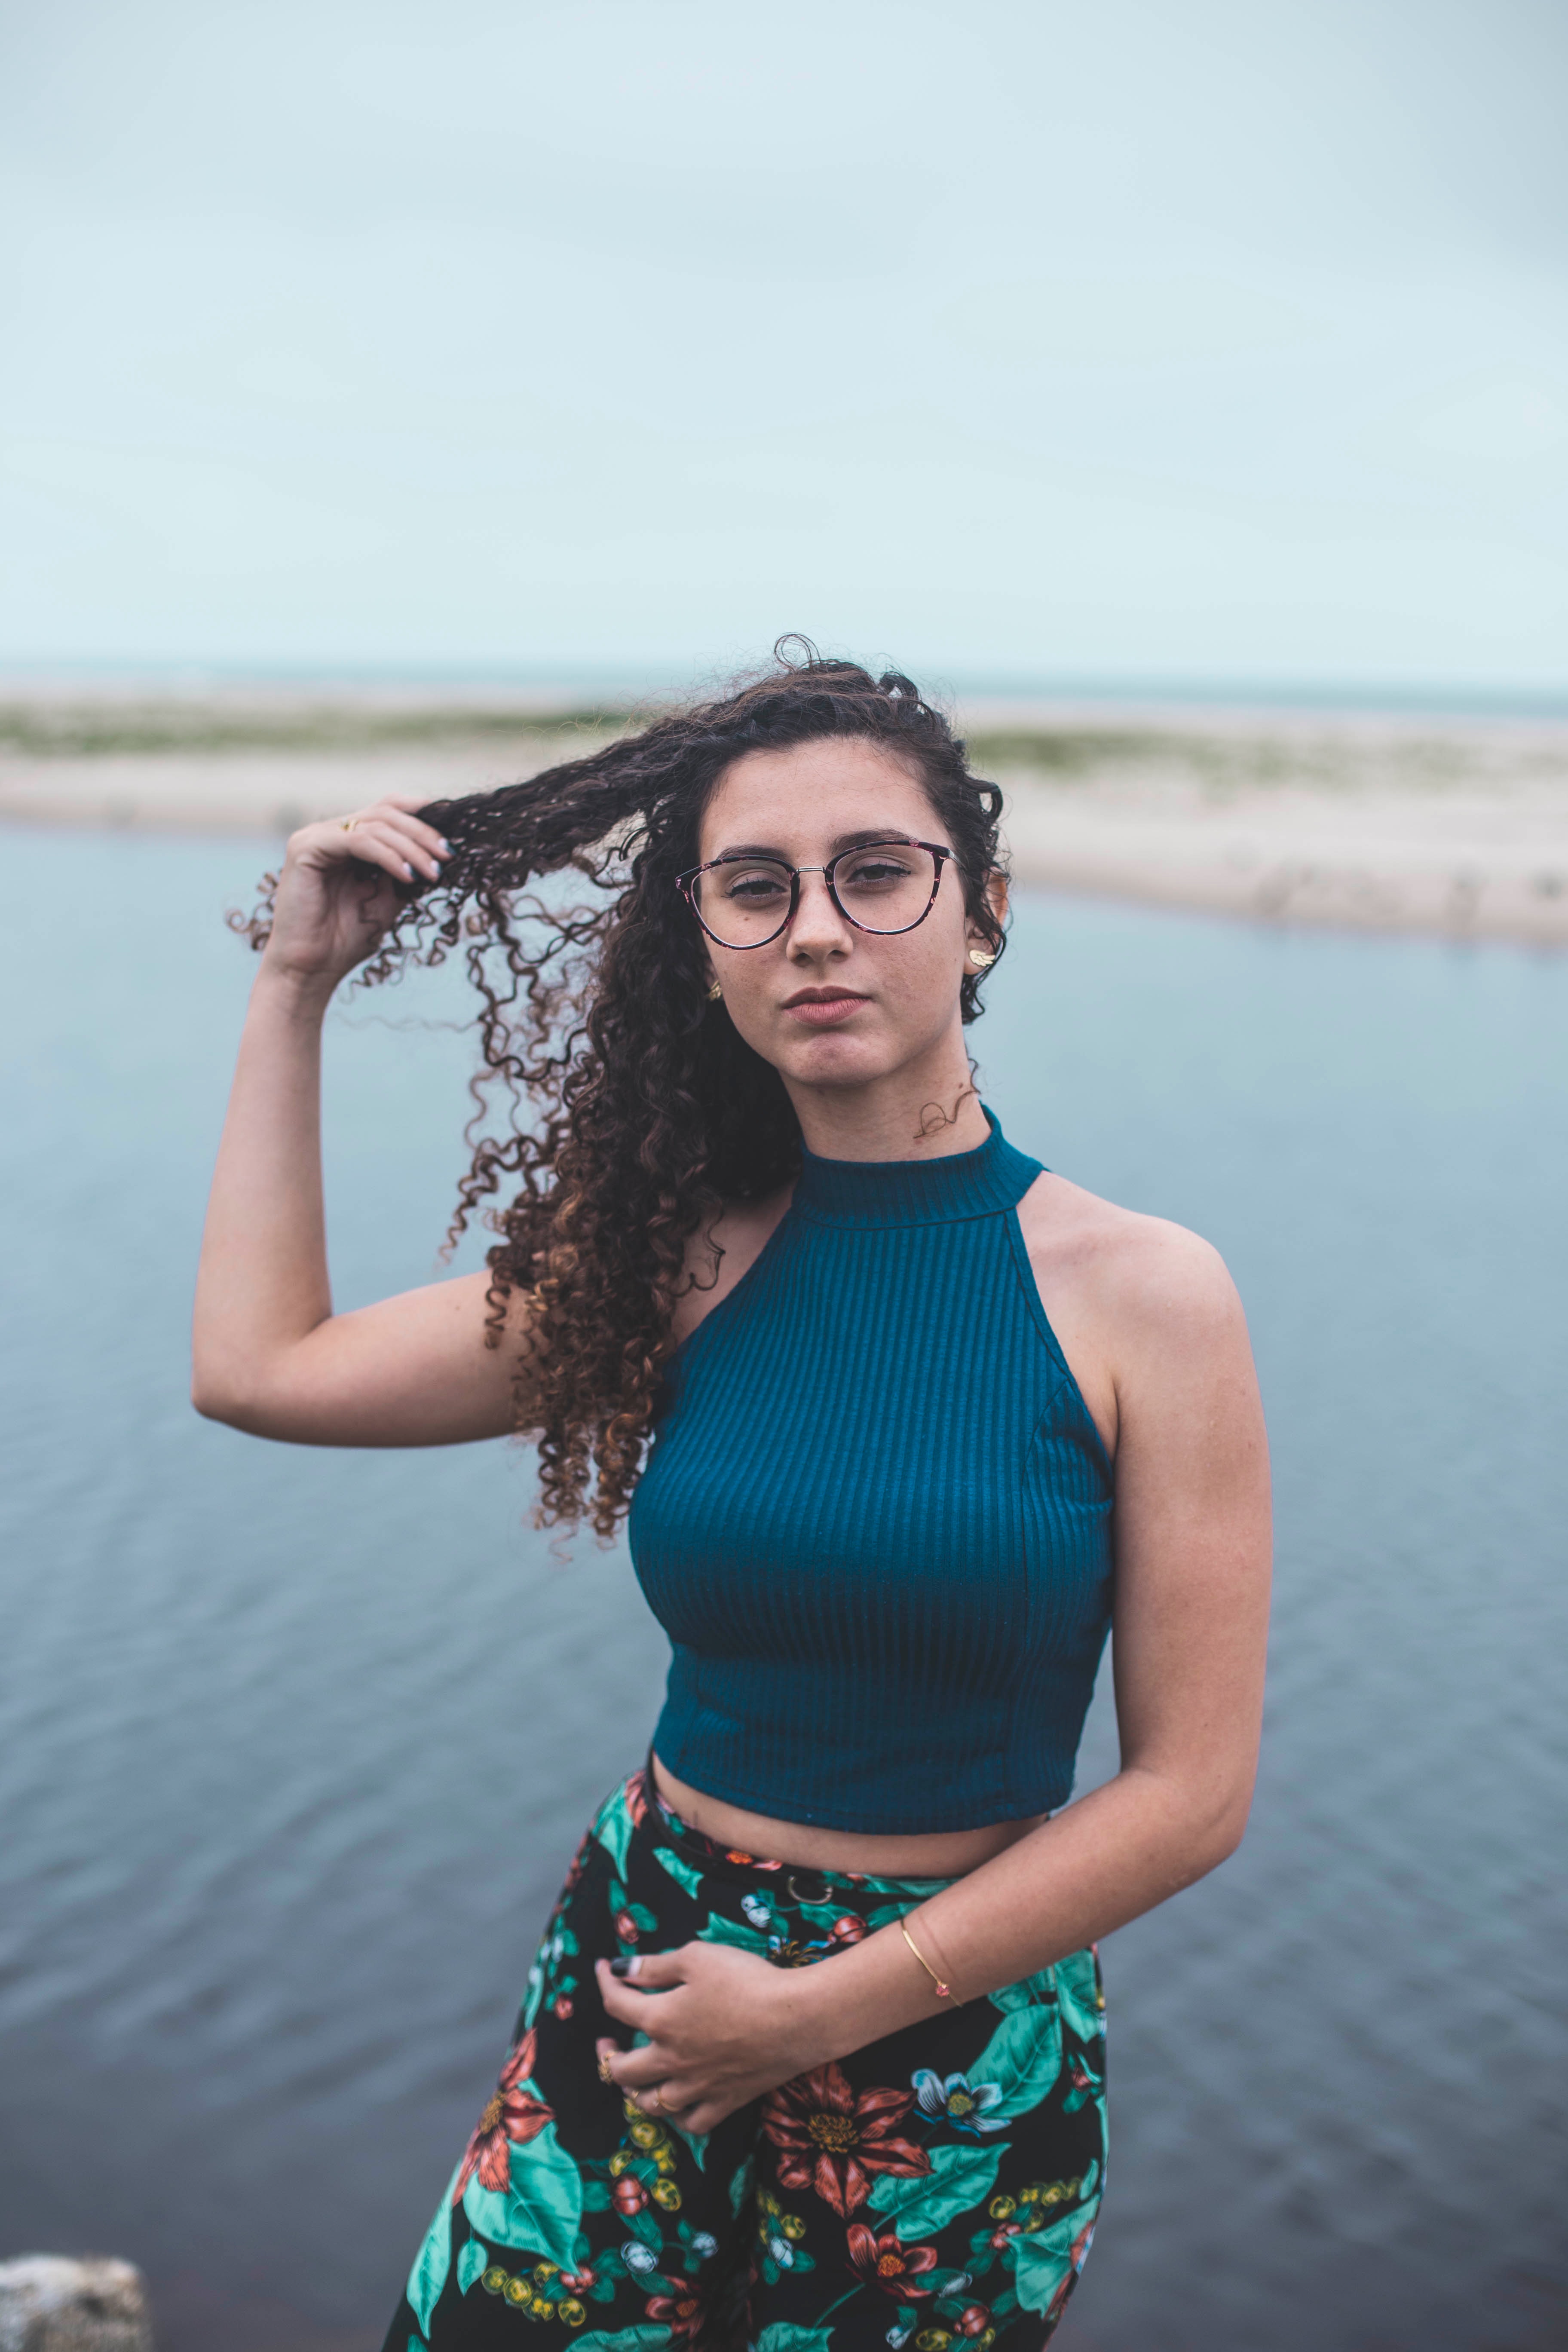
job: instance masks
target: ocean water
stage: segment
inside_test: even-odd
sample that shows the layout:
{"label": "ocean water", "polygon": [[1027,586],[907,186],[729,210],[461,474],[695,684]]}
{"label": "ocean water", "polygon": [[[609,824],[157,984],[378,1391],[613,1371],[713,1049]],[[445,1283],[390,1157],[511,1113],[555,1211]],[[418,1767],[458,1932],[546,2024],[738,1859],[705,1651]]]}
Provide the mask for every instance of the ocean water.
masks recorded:
{"label": "ocean water", "polygon": [[[200,1213],[251,961],[219,922],[268,857],[267,845],[6,833],[3,1079],[5,1475],[0,1493],[0,2251],[101,2249],[135,2258],[152,2279],[165,2352],[373,2352],[428,2212],[494,2076],[536,1930],[591,1804],[643,1752],[664,1654],[620,1553],[582,1543],[563,1565],[528,1527],[529,1461],[504,1445],[387,1456],[269,1447],[198,1421],[186,1404],[185,1330]],[[1026,894],[973,1048],[1012,1138],[1085,1184],[1203,1231],[1226,1254],[1249,1307],[1277,1458],[1279,1567],[1265,1763],[1249,1839],[1221,1872],[1109,1940],[1113,2158],[1100,2240],[1058,2341],[1070,2352],[1535,2352],[1568,2342],[1564,2060],[1568,1391],[1568,961],[1514,950],[1278,931]],[[422,982],[333,1019],[329,1058],[329,1181],[337,1294],[345,1304],[429,1277],[459,1161],[468,1050],[453,993]],[[1079,1786],[1115,1769],[1105,1689],[1091,1716]]]}

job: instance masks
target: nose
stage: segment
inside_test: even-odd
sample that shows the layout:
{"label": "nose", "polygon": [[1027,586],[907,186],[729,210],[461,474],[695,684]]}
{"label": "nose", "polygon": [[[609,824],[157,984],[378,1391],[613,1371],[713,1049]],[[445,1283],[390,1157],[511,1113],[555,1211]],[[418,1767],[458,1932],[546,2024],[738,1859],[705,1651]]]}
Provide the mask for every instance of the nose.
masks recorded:
{"label": "nose", "polygon": [[835,903],[822,870],[799,868],[798,902],[784,938],[790,957],[802,961],[818,960],[837,953],[847,953],[852,944],[851,929]]}

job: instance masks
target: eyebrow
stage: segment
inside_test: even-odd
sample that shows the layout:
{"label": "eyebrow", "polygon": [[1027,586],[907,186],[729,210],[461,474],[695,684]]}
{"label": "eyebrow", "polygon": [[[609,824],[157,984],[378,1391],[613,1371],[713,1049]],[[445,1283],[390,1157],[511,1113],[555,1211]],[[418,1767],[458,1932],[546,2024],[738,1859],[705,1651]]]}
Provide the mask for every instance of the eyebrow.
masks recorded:
{"label": "eyebrow", "polygon": [[[864,828],[836,835],[829,844],[828,859],[857,846],[912,838],[883,827]],[[728,846],[716,853],[716,858],[748,856],[766,857],[785,865],[793,863],[776,845],[748,843]]]}

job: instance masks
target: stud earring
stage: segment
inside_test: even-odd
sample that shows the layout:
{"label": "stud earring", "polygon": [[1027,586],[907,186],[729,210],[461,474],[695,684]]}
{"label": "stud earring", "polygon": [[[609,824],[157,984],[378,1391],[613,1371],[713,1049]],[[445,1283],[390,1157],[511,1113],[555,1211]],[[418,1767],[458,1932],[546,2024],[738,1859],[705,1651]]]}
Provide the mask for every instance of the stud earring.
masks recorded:
{"label": "stud earring", "polygon": [[718,1001],[721,999],[723,993],[721,983],[715,979],[706,992],[710,1001]]}
{"label": "stud earring", "polygon": [[969,961],[979,968],[989,967],[995,960],[995,953],[973,947],[969,951]]}

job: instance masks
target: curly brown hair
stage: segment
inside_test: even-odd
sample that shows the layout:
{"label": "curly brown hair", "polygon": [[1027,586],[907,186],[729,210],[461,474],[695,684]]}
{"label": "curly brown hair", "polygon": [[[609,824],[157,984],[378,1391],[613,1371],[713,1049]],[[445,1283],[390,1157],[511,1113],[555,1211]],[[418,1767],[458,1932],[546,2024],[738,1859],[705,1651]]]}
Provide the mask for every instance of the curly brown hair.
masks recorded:
{"label": "curly brown hair", "polygon": [[[521,1180],[511,1204],[484,1213],[500,1240],[489,1251],[488,1343],[500,1346],[511,1294],[528,1297],[531,1345],[517,1376],[518,1428],[539,1438],[542,1524],[590,1522],[606,1537],[628,1506],[649,1440],[676,1301],[700,1279],[687,1271],[689,1245],[730,1201],[765,1198],[799,1172],[799,1125],[778,1072],[737,1034],[724,1003],[709,1000],[702,939],[675,880],[698,862],[701,815],[724,771],[743,753],[838,737],[871,740],[899,760],[921,786],[952,841],[968,916],[995,956],[1005,941],[984,886],[997,867],[1001,788],[969,773],[963,743],[907,677],[819,656],[806,640],[784,638],[771,667],[717,698],[660,716],[638,731],[506,788],[432,803],[419,813],[444,834],[452,852],[438,882],[416,885],[359,980],[373,985],[413,964],[437,965],[460,946],[481,1003],[472,1163],[461,1184],[450,1242],[508,1177]],[[604,895],[586,906],[522,893],[532,880],[572,872]],[[981,974],[962,980],[962,1019],[978,1016]],[[267,902],[247,928],[257,946],[268,937]],[[487,1131],[497,1096],[505,1107],[499,1131]]]}

